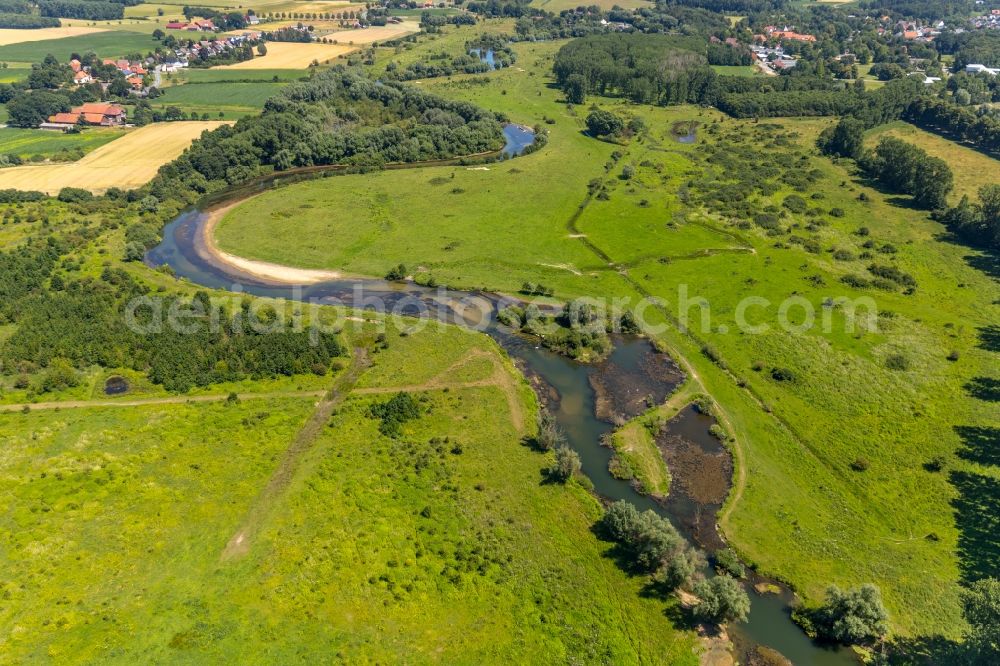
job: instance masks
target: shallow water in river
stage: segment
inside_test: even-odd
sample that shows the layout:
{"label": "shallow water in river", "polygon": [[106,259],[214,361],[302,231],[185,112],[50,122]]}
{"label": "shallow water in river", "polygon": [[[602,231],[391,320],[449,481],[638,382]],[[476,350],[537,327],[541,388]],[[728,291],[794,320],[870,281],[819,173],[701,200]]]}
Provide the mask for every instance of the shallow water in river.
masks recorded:
{"label": "shallow water in river", "polygon": [[[445,317],[452,323],[462,323],[454,309],[455,301],[488,305],[486,333],[498,341],[531,379],[581,459],[583,469],[599,495],[610,500],[627,500],[642,510],[651,509],[670,518],[682,533],[710,553],[724,545],[715,528],[715,514],[730,489],[732,462],[721,444],[708,431],[713,419],[685,407],[657,441],[675,465],[671,494],[663,505],[636,492],[628,482],[613,478],[608,469],[612,451],[600,442],[614,427],[598,417],[598,388],[618,394],[614,406],[626,417],[636,416],[642,404],[629,394],[629,372],[654,402],[662,402],[683,378],[668,356],[657,353],[646,339],[620,338],[606,362],[585,366],[540,347],[497,324],[493,318],[500,298],[489,294],[450,291],[444,298],[441,290],[371,279],[342,279],[299,288],[270,284],[218,261],[204,248],[200,232],[207,216],[199,209],[184,212],[164,228],[162,243],[146,254],[149,266],[170,265],[176,276],[210,288],[236,290],[256,295],[364,307],[364,299],[379,298],[388,311],[417,316]],[[858,663],[850,652],[843,649],[830,650],[814,644],[789,618],[793,594],[782,586],[780,594],[760,595],[748,584],[752,605],[749,621],[728,628],[742,662],[760,645],[771,647],[802,666],[845,666]],[[515,124],[504,128],[513,155],[530,145],[531,131]],[[214,202],[231,201],[283,183],[278,175],[232,194],[214,197]]]}

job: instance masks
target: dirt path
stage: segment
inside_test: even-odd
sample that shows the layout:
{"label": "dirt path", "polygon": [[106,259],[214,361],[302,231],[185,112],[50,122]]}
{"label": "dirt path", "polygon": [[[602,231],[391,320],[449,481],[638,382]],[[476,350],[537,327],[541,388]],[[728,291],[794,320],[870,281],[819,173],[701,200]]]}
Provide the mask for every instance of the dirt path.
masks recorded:
{"label": "dirt path", "polygon": [[[516,381],[503,365],[502,361],[494,353],[484,350],[473,350],[447,368],[424,383],[400,386],[359,388],[354,390],[354,394],[379,394],[403,392],[415,392],[432,390],[492,387],[500,389],[504,394],[514,427],[520,435],[525,433],[525,419],[523,407],[517,393]],[[449,382],[446,378],[457,369],[478,358],[488,358],[494,367],[491,376],[483,379],[460,382]]]}
{"label": "dirt path", "polygon": [[302,457],[310,449],[316,438],[331,416],[335,407],[341,403],[370,363],[367,353],[363,348],[355,348],[351,364],[347,371],[339,377],[333,387],[317,405],[315,410],[296,435],[290,446],[286,449],[278,466],[251,506],[240,527],[226,545],[221,555],[223,561],[239,557],[247,553],[253,538],[266,519],[274,505],[281,497],[293,478]]}
{"label": "dirt path", "polygon": [[[199,403],[223,401],[228,399],[228,394],[215,394],[211,395],[183,396],[162,397],[164,398],[87,400],[23,403],[0,405],[0,412],[13,412],[22,411],[26,408],[31,411],[38,410],[52,410],[82,408],[117,407],[132,407],[149,405]],[[236,396],[241,400],[248,400],[287,397],[299,398],[318,397],[324,395],[325,391],[288,391],[286,392],[273,392],[241,393]]]}

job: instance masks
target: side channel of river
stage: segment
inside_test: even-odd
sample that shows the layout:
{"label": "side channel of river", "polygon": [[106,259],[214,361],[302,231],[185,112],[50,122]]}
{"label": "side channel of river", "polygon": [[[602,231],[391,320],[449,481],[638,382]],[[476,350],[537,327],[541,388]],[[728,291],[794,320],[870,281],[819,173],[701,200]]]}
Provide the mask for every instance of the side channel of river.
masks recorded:
{"label": "side channel of river", "polygon": [[[469,307],[454,308],[458,302],[480,309],[486,332],[501,345],[527,375],[564,430],[569,444],[579,453],[585,472],[599,495],[608,500],[628,500],[641,510],[650,509],[669,518],[684,536],[711,554],[724,545],[715,527],[715,515],[730,490],[732,467],[730,455],[708,431],[713,420],[690,407],[683,409],[656,440],[672,465],[672,493],[663,504],[637,493],[629,483],[613,478],[608,469],[612,451],[601,445],[602,438],[613,429],[609,413],[632,418],[644,410],[647,397],[661,403],[684,378],[667,355],[657,353],[648,341],[638,338],[620,338],[606,362],[586,366],[544,349],[506,329],[494,319],[502,298],[490,294],[450,291],[445,299],[439,290],[375,279],[341,279],[298,288],[267,282],[215,259],[203,242],[202,228],[208,217],[207,208],[184,211],[164,228],[162,243],[147,253],[146,263],[151,266],[170,265],[176,276],[209,288],[236,290],[260,296],[364,307],[358,296],[379,298],[388,311],[415,316],[431,316],[459,324],[467,323]],[[762,580],[753,578],[746,584],[753,603],[748,621],[729,627],[740,663],[755,663],[762,657],[761,647],[778,651],[793,663],[805,666],[850,666],[858,664],[850,650],[825,648],[812,642],[789,618],[794,596],[784,585],[777,594],[758,594],[753,584]],[[280,175],[213,198],[212,205],[231,202],[290,181]],[[507,156],[517,155],[531,144],[531,130],[517,125],[505,126]]]}

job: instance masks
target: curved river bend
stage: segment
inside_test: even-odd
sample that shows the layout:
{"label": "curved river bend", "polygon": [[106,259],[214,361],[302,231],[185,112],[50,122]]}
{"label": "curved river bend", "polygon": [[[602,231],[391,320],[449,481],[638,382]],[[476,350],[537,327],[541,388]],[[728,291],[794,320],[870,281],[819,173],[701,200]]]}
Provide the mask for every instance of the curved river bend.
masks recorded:
{"label": "curved river bend", "polygon": [[[441,290],[364,278],[339,279],[298,287],[271,282],[224,263],[206,245],[203,232],[211,210],[231,204],[268,189],[316,175],[276,175],[216,196],[198,208],[183,212],[164,228],[162,242],[146,254],[146,263],[154,267],[167,264],[176,276],[208,288],[240,291],[254,295],[364,308],[373,297],[379,299],[387,311],[403,315],[431,317],[461,325],[472,324],[495,339],[531,378],[566,434],[568,443],[580,454],[584,473],[591,479],[598,494],[610,500],[626,499],[641,510],[650,509],[671,519],[684,536],[711,553],[723,544],[714,527],[715,504],[706,505],[673,495],[663,504],[636,492],[629,483],[614,478],[607,469],[613,452],[600,444],[603,436],[614,430],[612,424],[597,417],[598,399],[594,386],[599,367],[583,365],[535,345],[498,324],[494,317],[504,299],[492,294],[450,291],[444,299]],[[740,663],[748,663],[759,645],[769,647],[801,666],[856,666],[857,661],[849,650],[824,648],[813,643],[790,619],[790,605],[795,597],[783,586],[780,594],[759,594],[748,585],[752,603],[749,621],[728,627]],[[627,381],[634,377],[638,381],[639,365],[656,355],[654,363],[669,364],[668,374],[676,369],[665,355],[654,354],[650,344],[643,339],[619,339],[607,362]],[[672,421],[666,434],[710,455],[718,442],[707,433],[711,421],[688,408]],[[530,128],[511,124],[503,129],[508,142],[503,151],[507,157],[519,154],[534,140]],[[470,319],[469,309],[480,313]]]}

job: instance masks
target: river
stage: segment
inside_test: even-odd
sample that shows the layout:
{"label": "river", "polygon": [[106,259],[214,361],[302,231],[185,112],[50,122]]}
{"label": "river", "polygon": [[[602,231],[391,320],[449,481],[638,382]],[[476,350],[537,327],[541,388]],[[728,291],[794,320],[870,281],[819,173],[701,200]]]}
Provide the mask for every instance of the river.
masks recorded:
{"label": "river", "polygon": [[[538,346],[497,323],[494,316],[501,299],[492,294],[450,291],[446,300],[437,289],[364,278],[341,279],[300,287],[271,283],[220,262],[204,244],[202,229],[208,217],[205,211],[298,179],[278,175],[212,198],[200,209],[186,210],[164,228],[162,242],[145,255],[149,266],[169,265],[177,277],[208,288],[234,290],[260,296],[362,307],[358,299],[378,297],[391,313],[444,318],[453,323],[469,323],[468,315],[456,312],[455,300],[486,307],[483,315],[489,323],[484,332],[494,338],[531,378],[565,433],[569,444],[579,453],[584,471],[599,495],[610,500],[627,500],[642,510],[651,509],[671,519],[684,536],[712,554],[723,543],[715,530],[714,515],[729,486],[730,479],[723,479],[724,491],[718,502],[700,503],[679,493],[684,484],[675,470],[671,495],[664,504],[637,493],[629,483],[614,478],[607,469],[613,451],[601,445],[602,437],[614,429],[610,422],[598,418],[598,401],[595,388],[611,374],[619,379],[611,394],[627,394],[629,384],[642,384],[641,395],[653,394],[661,401],[683,378],[668,356],[657,354],[647,340],[619,338],[607,362],[586,366]],[[758,646],[770,647],[800,666],[855,666],[858,662],[848,649],[831,649],[815,644],[789,618],[794,595],[782,585],[779,594],[758,594],[750,582],[746,584],[752,603],[749,621],[728,627],[740,663],[752,662]],[[716,457],[729,455],[707,431],[712,421],[688,407],[670,423],[666,434],[684,442],[690,455],[695,455],[693,469],[705,468],[696,456]],[[531,130],[513,123],[504,127],[507,144],[503,151],[513,157],[530,144]],[[657,370],[658,380],[649,380],[649,364],[666,364]]]}

